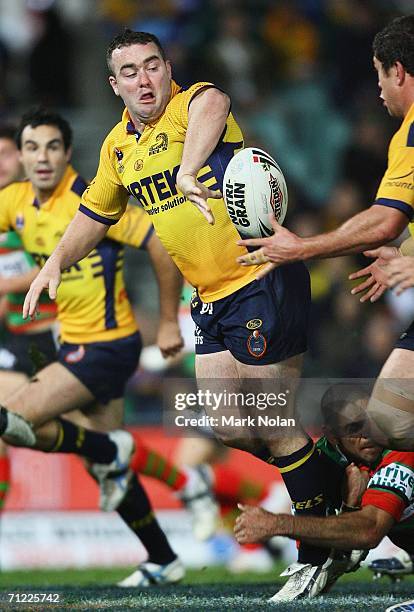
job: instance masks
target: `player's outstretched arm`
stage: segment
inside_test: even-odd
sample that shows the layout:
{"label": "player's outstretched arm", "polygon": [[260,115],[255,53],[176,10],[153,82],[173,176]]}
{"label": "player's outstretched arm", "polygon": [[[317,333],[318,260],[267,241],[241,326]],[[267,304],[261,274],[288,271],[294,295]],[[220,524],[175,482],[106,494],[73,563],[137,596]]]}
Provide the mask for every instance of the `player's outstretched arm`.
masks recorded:
{"label": "player's outstretched arm", "polygon": [[360,284],[356,286],[351,290],[351,294],[356,295],[365,292],[360,298],[361,303],[368,301],[372,303],[376,302],[388,288],[387,275],[384,266],[393,259],[401,257],[401,253],[397,247],[384,247],[364,252],[365,257],[375,258],[375,261],[367,266],[349,275],[350,280],[364,279]]}
{"label": "player's outstretched arm", "polygon": [[181,274],[173,261],[166,251],[156,234],[153,233],[147,245],[147,249],[158,281],[160,318],[157,336],[157,344],[164,358],[175,356],[182,348],[184,344],[178,322],[178,311],[183,282]]}
{"label": "player's outstretched arm", "polygon": [[371,506],[366,506],[357,511],[329,517],[297,516],[270,513],[261,508],[238,504],[243,513],[237,518],[235,526],[235,537],[240,544],[266,541],[270,537],[278,535],[289,537],[318,547],[337,548],[346,550],[374,548],[389,531],[394,523],[394,518],[384,510]]}
{"label": "player's outstretched arm", "polygon": [[78,211],[66,230],[56,248],[32,283],[24,301],[23,314],[24,318],[35,316],[40,295],[44,289],[48,290],[51,299],[55,299],[61,276],[61,271],[69,267],[84,258],[104,237],[108,230],[108,226],[97,221]]}
{"label": "player's outstretched arm", "polygon": [[196,206],[210,224],[214,224],[214,216],[208,203],[209,198],[218,199],[222,197],[219,191],[210,190],[196,179],[198,173],[217,145],[225,127],[230,107],[230,100],[226,94],[214,88],[209,88],[200,92],[192,101],[189,108],[188,123],[180,169],[177,176],[177,186],[186,198]]}
{"label": "player's outstretched arm", "polygon": [[[258,263],[270,262],[277,265],[287,264],[297,261],[340,256],[360,252],[383,245],[398,237],[407,225],[407,218],[404,213],[396,209],[378,205],[373,205],[368,209],[356,215],[345,222],[334,231],[305,238],[301,238],[275,222],[272,224],[275,232],[272,236],[265,238],[241,240],[237,243],[242,246],[259,247],[259,255],[263,259]],[[237,259],[243,265],[257,265],[258,261],[253,258],[251,252]]]}

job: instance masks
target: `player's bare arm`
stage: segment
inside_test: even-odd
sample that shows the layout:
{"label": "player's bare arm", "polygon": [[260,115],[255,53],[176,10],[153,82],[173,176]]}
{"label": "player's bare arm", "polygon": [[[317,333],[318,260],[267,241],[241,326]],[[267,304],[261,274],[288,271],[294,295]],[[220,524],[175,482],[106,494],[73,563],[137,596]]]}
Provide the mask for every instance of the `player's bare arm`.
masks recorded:
{"label": "player's bare arm", "polygon": [[243,246],[258,247],[258,251],[246,254],[238,258],[238,262],[243,265],[254,265],[261,263],[270,262],[277,265],[287,264],[296,261],[339,256],[360,252],[383,245],[398,237],[407,225],[407,217],[399,210],[378,205],[373,206],[349,219],[334,231],[307,238],[302,238],[275,223],[272,223],[275,233],[267,238],[241,240],[237,243]]}
{"label": "player's bare arm", "polygon": [[157,278],[159,291],[160,318],[157,336],[157,343],[164,358],[176,355],[182,349],[184,342],[180,330],[178,322],[178,312],[179,304],[182,288],[182,278],[181,274],[173,261],[166,251],[155,233],[153,233],[147,245],[147,249]]}
{"label": "player's bare arm", "polygon": [[235,536],[239,543],[261,542],[278,535],[296,539],[315,546],[331,548],[339,548],[345,550],[374,548],[389,531],[394,523],[393,517],[385,511],[373,506],[366,506],[357,511],[330,517],[303,517],[284,514],[272,514],[259,507],[247,506],[241,506],[242,514],[237,518],[235,526]]}
{"label": "player's bare arm", "polygon": [[210,224],[214,224],[214,216],[208,203],[209,198],[218,199],[222,197],[220,192],[209,189],[197,180],[197,175],[207,159],[214,150],[224,130],[230,108],[230,101],[227,95],[214,88],[208,88],[197,95],[192,101],[189,108],[189,119],[180,168],[177,177],[177,187],[200,211]]}
{"label": "player's bare arm", "polygon": [[109,227],[93,219],[78,211],[69,225],[56,248],[32,283],[25,299],[23,310],[23,317],[34,317],[40,295],[44,289],[48,290],[50,299],[55,299],[61,276],[61,271],[84,258],[105,236]]}

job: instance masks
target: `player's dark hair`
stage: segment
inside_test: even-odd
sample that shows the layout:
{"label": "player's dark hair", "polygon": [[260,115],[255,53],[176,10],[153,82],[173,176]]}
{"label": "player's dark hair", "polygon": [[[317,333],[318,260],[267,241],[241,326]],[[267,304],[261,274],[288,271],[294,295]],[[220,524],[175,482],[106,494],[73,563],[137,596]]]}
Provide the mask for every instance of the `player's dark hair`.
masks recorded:
{"label": "player's dark hair", "polygon": [[145,32],[137,32],[127,28],[120,34],[115,37],[110,43],[107,50],[106,58],[108,69],[111,75],[113,75],[113,71],[111,63],[113,50],[137,44],[145,45],[151,43],[155,44],[158,49],[163,60],[166,61],[166,54],[158,38],[153,34]]}
{"label": "player's dark hair", "polygon": [[344,383],[337,383],[328,388],[322,397],[321,402],[321,409],[324,425],[328,427],[334,433],[340,433],[338,430],[338,418],[347,405],[355,403],[364,399],[368,399],[370,394],[368,388],[360,384]]}
{"label": "player's dark hair", "polygon": [[15,126],[7,125],[0,125],[0,139],[6,139],[14,142],[15,140],[16,127]]}
{"label": "player's dark hair", "polygon": [[414,15],[408,15],[395,19],[376,35],[373,42],[373,49],[374,55],[381,63],[387,74],[389,70],[398,60],[410,75],[414,76]]}
{"label": "player's dark hair", "polygon": [[50,125],[56,127],[61,133],[65,151],[66,151],[72,146],[72,130],[68,122],[58,113],[42,107],[36,107],[27,112],[22,116],[15,135],[15,138],[18,148],[21,149],[22,141],[22,133],[26,126],[30,126],[34,128],[44,125]]}

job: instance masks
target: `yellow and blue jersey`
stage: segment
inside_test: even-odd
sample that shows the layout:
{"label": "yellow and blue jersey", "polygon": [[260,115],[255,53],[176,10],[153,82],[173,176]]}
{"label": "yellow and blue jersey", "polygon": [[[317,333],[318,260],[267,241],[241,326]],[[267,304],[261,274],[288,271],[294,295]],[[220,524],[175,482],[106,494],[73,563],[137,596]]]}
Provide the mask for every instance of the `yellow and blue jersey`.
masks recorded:
{"label": "yellow and blue jersey", "polygon": [[[57,294],[57,313],[62,341],[77,344],[115,340],[132,334],[138,329],[125,289],[122,271],[124,244],[142,248],[152,232],[152,223],[141,209],[129,205],[121,222],[109,230],[106,238],[85,258],[62,273],[62,281]],[[24,248],[41,267],[54,250],[79,207],[79,200],[87,185],[72,167],[68,166],[60,183],[47,202],[40,206],[36,200],[32,185],[29,181],[12,184],[0,192],[0,232],[14,229],[21,238]]]}
{"label": "yellow and blue jersey", "polygon": [[[125,210],[129,196],[133,195],[147,212],[162,243],[188,282],[195,287],[203,302],[212,302],[230,295],[253,280],[257,272],[257,266],[243,267],[236,262],[236,258],[247,251],[244,247],[237,246],[236,241],[240,238],[227,213],[223,199],[210,201],[215,218],[215,225],[209,225],[198,209],[177,190],[176,179],[181,160],[188,122],[188,109],[193,98],[201,91],[213,85],[203,82],[197,83],[184,90],[172,81],[170,100],[162,116],[152,124],[146,125],[141,135],[136,131],[126,109],[123,114],[122,119],[109,134],[103,143],[97,175],[84,194],[80,210],[96,220],[112,225],[121,218]],[[211,189],[222,189],[225,169],[236,152],[243,148],[243,136],[233,116],[229,114],[224,131],[216,148],[198,173],[198,180]]]}
{"label": "yellow and blue jersey", "polygon": [[[407,215],[409,221],[412,221],[414,214],[414,103],[411,107],[399,129],[394,135],[389,145],[388,158],[388,166],[380,184],[374,203],[394,208],[399,210]],[[412,225],[410,223],[410,230],[412,234],[414,233]]]}

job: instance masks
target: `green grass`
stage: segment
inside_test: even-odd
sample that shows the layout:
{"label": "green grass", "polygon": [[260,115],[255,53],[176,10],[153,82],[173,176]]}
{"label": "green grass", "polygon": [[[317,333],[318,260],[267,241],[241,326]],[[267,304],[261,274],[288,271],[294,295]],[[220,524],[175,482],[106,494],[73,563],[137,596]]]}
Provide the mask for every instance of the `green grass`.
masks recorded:
{"label": "green grass", "polygon": [[[114,584],[129,573],[130,568],[122,569],[14,571],[0,574],[0,610],[127,610],[172,611],[189,610],[204,612],[275,610],[275,607],[266,603],[267,599],[277,591],[282,582],[278,575],[283,566],[276,566],[275,572],[264,574],[249,573],[237,576],[220,567],[188,571],[186,578],[180,585],[141,590],[117,588]],[[383,611],[388,606],[401,600],[412,598],[414,591],[414,577],[410,577],[393,587],[388,579],[372,581],[372,573],[367,570],[360,570],[341,579],[329,595],[322,598],[277,605],[278,612],[297,612],[301,610],[328,612],[353,612],[369,610]],[[8,593],[40,593],[45,592],[60,593],[60,604],[14,605],[8,603]]]}

